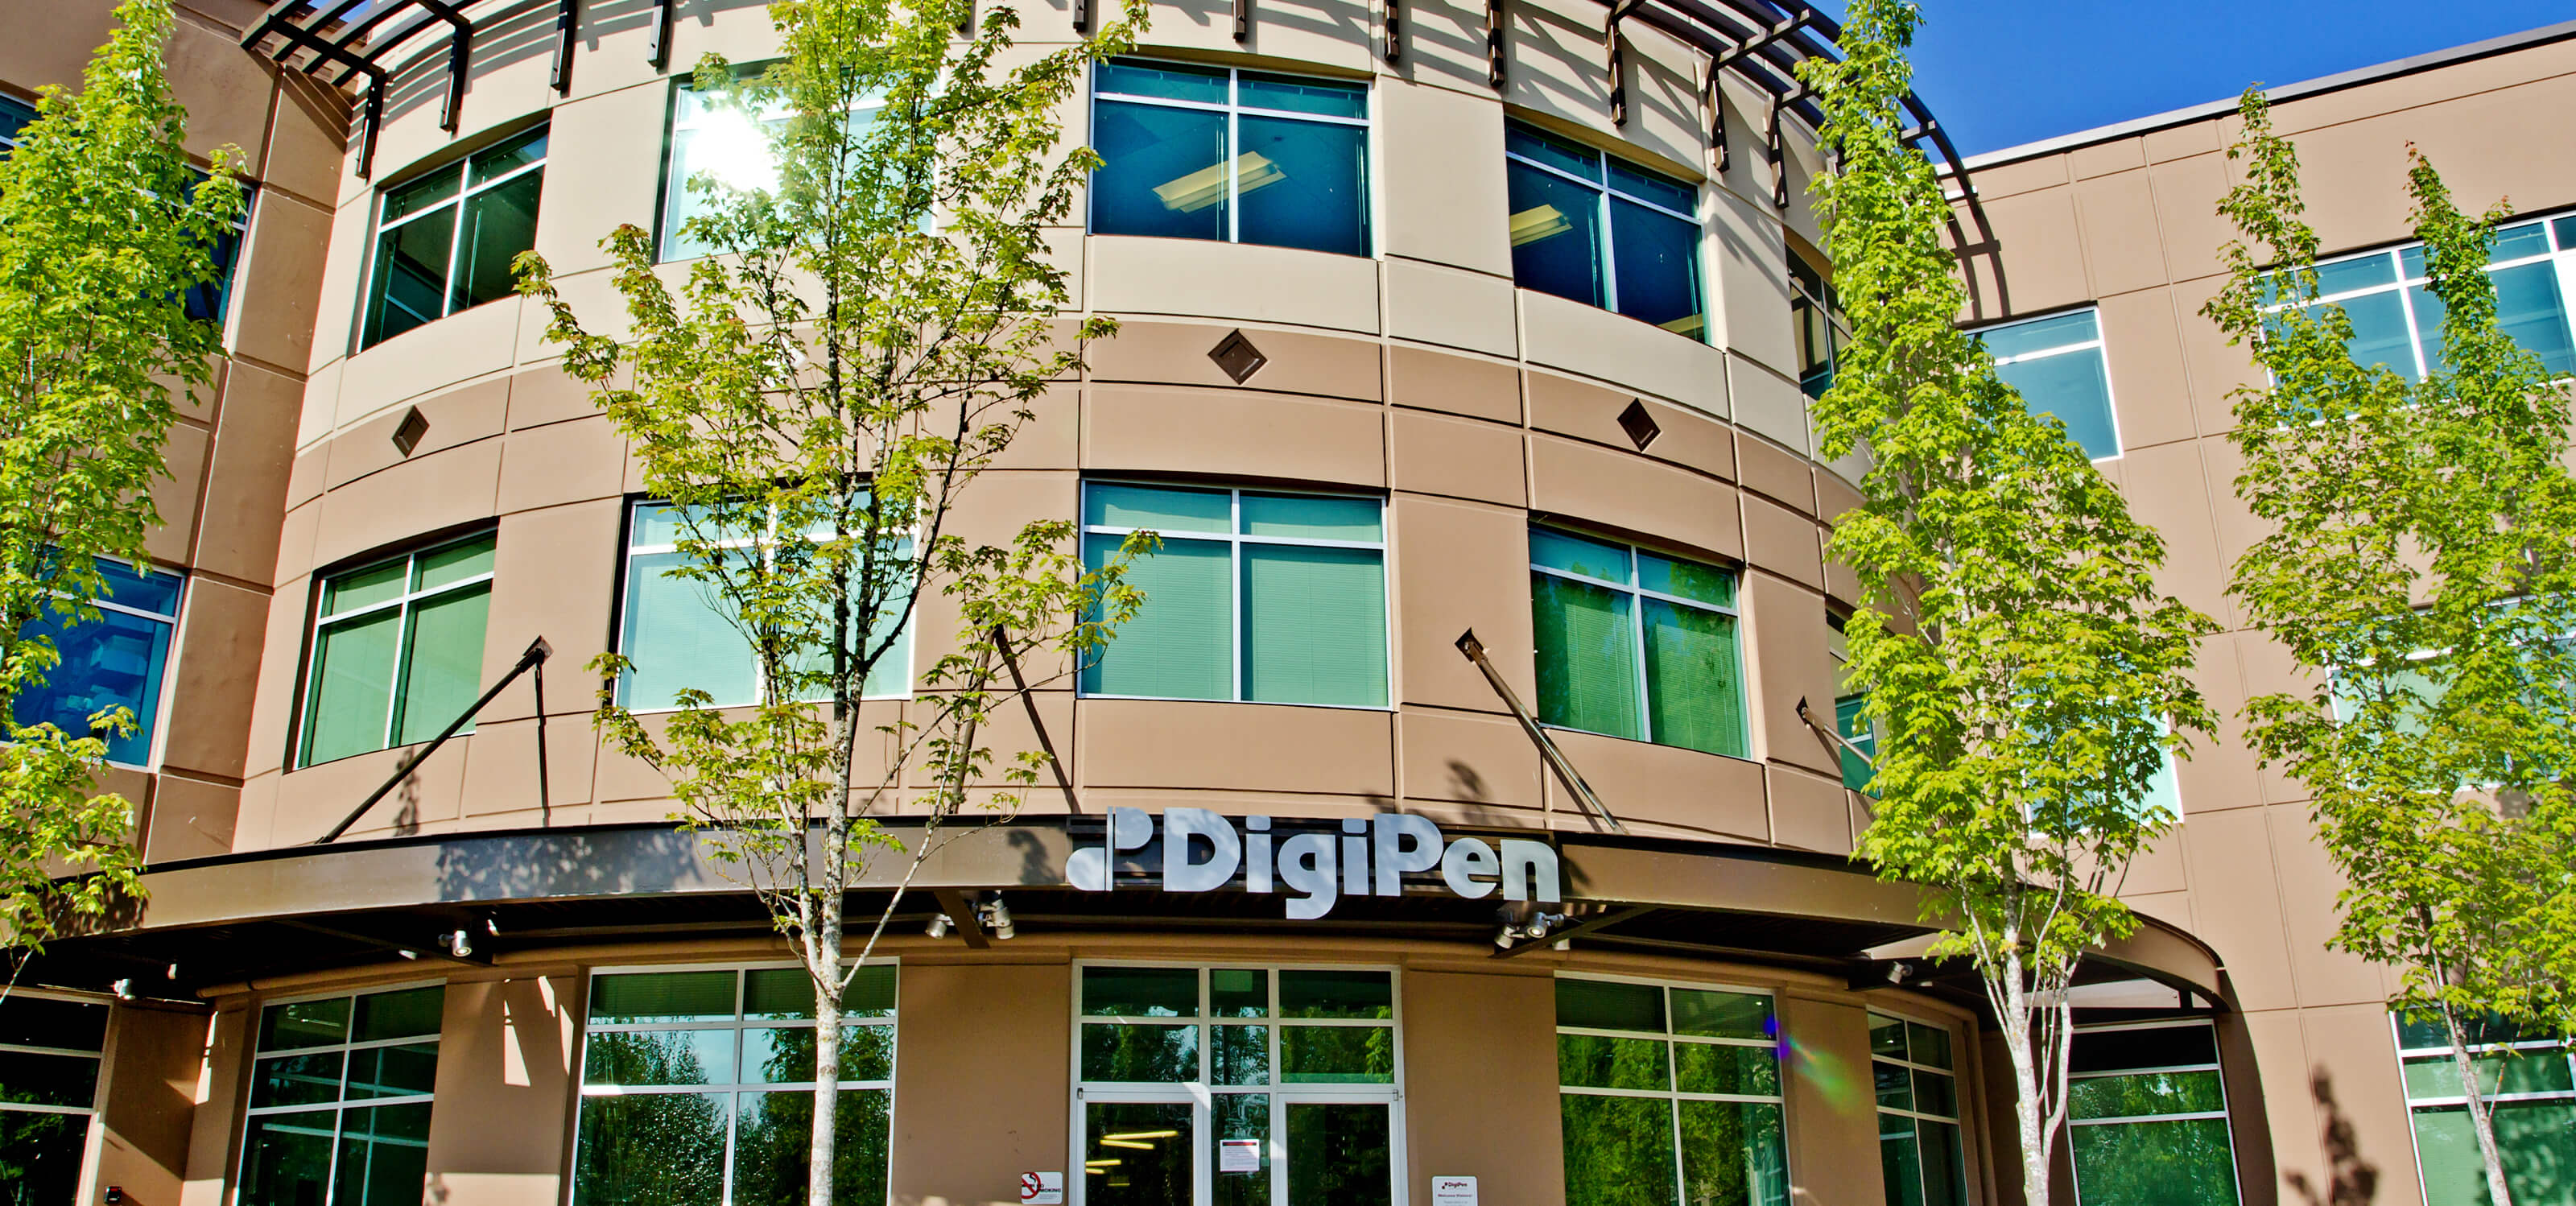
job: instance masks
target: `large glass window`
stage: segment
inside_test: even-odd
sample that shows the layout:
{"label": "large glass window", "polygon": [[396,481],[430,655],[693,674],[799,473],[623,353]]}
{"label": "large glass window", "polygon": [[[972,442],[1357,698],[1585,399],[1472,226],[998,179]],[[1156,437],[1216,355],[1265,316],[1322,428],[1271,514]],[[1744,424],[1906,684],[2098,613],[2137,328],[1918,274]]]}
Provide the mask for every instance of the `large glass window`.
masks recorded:
{"label": "large glass window", "polygon": [[[747,192],[772,192],[778,185],[778,156],[774,141],[788,126],[792,110],[783,103],[755,113],[703,92],[684,80],[677,85],[664,166],[664,194],[661,218],[660,259],[667,261],[705,255],[714,249],[684,234],[686,222],[706,212],[708,198],[690,182],[708,176],[727,188]],[[882,108],[882,100],[871,98],[852,109],[848,129],[863,130]]]}
{"label": "large glass window", "polygon": [[1098,571],[1133,531],[1152,530],[1162,537],[1159,552],[1134,560],[1126,578],[1147,596],[1139,612],[1081,672],[1080,688],[1086,695],[1383,707],[1389,698],[1384,524],[1382,499],[1221,489],[1186,489],[1092,482],[1083,487],[1083,537],[1087,567]]}
{"label": "large glass window", "polygon": [[1786,1206],[1789,1198],[1782,1115],[1778,1028],[1769,994],[1561,976],[1556,981],[1556,1013],[1567,1206]]}
{"label": "large glass window", "polygon": [[1831,284],[1801,256],[1793,251],[1789,258],[1793,323],[1797,343],[1799,378],[1802,391],[1810,398],[1821,398],[1834,384],[1839,353],[1850,339],[1849,325],[1838,307]]}
{"label": "large glass window", "polygon": [[1085,966],[1081,968],[1075,1044],[1082,1171],[1079,1206],[1269,1206],[1273,1202],[1388,1206],[1402,1171],[1396,981],[1389,970]]}
{"label": "large glass window", "polygon": [[111,594],[91,601],[99,614],[93,619],[67,624],[61,616],[47,609],[22,630],[22,636],[45,636],[61,659],[42,684],[23,691],[17,702],[18,719],[24,724],[49,723],[74,736],[92,734],[89,717],[112,706],[122,706],[132,714],[134,729],[124,736],[108,738],[108,761],[147,769],[152,764],[157,726],[184,581],[178,574],[101,559],[95,563]]}
{"label": "large glass window", "polygon": [[260,1015],[239,1182],[239,1206],[418,1206],[424,1189],[443,1006],[443,986],[271,1004]]}
{"label": "large glass window", "polygon": [[1521,286],[1605,308],[1696,339],[1705,339],[1707,324],[1701,284],[1697,186],[1627,162],[1517,121],[1506,126],[1506,172],[1515,281]]}
{"label": "large glass window", "polygon": [[2226,1102],[2212,1026],[2203,1020],[2080,1028],[2075,1036],[2070,1066],[2069,1125],[2079,1206],[2235,1206],[2238,1200]]}
{"label": "large glass window", "polygon": [[4,157],[18,146],[18,133],[29,123],[37,118],[38,112],[34,106],[0,94],[0,157]]}
{"label": "large glass window", "polygon": [[229,291],[252,209],[257,199],[257,187],[249,181],[242,181],[242,205],[230,226],[214,238],[209,249],[214,271],[213,278],[191,287],[185,292],[183,300],[189,317],[222,325],[228,316]]}
{"label": "large glass window", "polygon": [[[684,532],[681,511],[669,503],[637,502],[631,510],[618,649],[634,663],[619,682],[620,703],[635,710],[675,708],[679,691],[704,690],[718,707],[753,705],[764,696],[759,660],[748,636],[714,583],[670,574],[687,559],[677,545]],[[868,640],[871,649],[900,627],[862,685],[864,698],[899,698],[909,693],[912,632],[903,610],[878,617]],[[774,523],[770,532],[720,542],[728,554],[770,557],[779,542]],[[892,555],[910,559],[914,547],[908,538],[894,543]]]}
{"label": "large glass window", "polygon": [[[582,1068],[571,1206],[793,1206],[806,1200],[814,1103],[815,997],[811,978],[802,967],[599,973],[592,978]],[[834,1174],[836,1200],[856,1205],[886,1202],[895,1048],[896,968],[872,963],[858,969],[845,997]]]}
{"label": "large glass window", "polygon": [[321,578],[311,639],[299,762],[306,765],[431,739],[480,695],[482,662],[495,548],[495,535],[484,533],[386,559]]}
{"label": "large glass window", "polygon": [[360,347],[370,346],[446,315],[515,294],[511,259],[533,247],[549,130],[542,125],[414,180],[382,190],[371,281]]}
{"label": "large glass window", "polygon": [[1976,335],[1993,357],[1999,378],[2019,392],[2027,410],[2036,415],[2055,415],[2089,458],[2097,460],[2118,456],[2121,450],[2097,311],[2088,309],[1984,328]]}
{"label": "large glass window", "polygon": [[1552,725],[1743,758],[1748,749],[1733,572],[1549,529],[1531,529],[1531,557],[1540,721]]}
{"label": "large glass window", "polygon": [[1849,745],[1838,750],[1842,781],[1846,789],[1867,793],[1873,773],[1872,769],[1879,745],[1878,725],[1866,715],[1868,692],[1851,678],[1847,668],[1850,657],[1843,617],[1828,612],[1828,651],[1836,669],[1838,694],[1835,700],[1836,731]]}
{"label": "large glass window", "polygon": [[105,1004],[48,997],[14,986],[0,1001],[0,1201],[16,1206],[71,1206],[79,1197],[79,1180],[94,1106],[108,1010]]}
{"label": "large glass window", "polygon": [[1966,1206],[1967,1194],[1951,1030],[1943,1027],[1874,1013],[1869,1018],[1873,1074],[1878,1114],[1882,1165],[1888,1206]]}
{"label": "large glass window", "polygon": [[1095,69],[1092,144],[1104,162],[1091,181],[1091,232],[1255,243],[1363,256],[1372,253],[1368,174],[1368,91],[1364,84],[1177,63],[1118,58]]}
{"label": "large glass window", "polygon": [[[2479,1072],[2482,1098],[2489,1103],[2510,1192],[2516,1203],[2557,1204],[2576,1200],[2576,1049],[2559,1039],[2526,1036],[2500,1019],[2472,1023],[2469,1044]],[[2393,1015],[2426,1206],[2479,1206],[2488,1200],[2485,1173],[2446,1029],[2436,1015],[2417,1020]]]}
{"label": "large glass window", "polygon": [[[2340,305],[2354,328],[2348,348],[2357,364],[2384,365],[2410,380],[2421,380],[2428,370],[2441,371],[2442,302],[2429,291],[2423,247],[2413,243],[2318,264],[2319,306]],[[2576,214],[2551,220],[2532,220],[2504,227],[2491,236],[2488,270],[2497,294],[2499,326],[2557,377],[2576,375],[2576,338],[2572,338],[2565,298],[2576,284]]]}

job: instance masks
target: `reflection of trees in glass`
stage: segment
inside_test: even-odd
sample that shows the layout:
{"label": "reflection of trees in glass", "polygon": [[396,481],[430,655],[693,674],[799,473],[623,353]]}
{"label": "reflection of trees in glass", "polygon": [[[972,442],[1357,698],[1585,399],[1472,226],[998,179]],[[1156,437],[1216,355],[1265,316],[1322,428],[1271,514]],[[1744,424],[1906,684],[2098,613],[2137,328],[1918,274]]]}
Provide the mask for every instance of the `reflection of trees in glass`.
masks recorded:
{"label": "reflection of trees in glass", "polygon": [[1647,1090],[1663,1090],[1671,1088],[1665,1041],[1588,1035],[1559,1035],[1560,1084],[1573,1086]]}
{"label": "reflection of trees in glass", "polygon": [[[771,1083],[812,1081],[814,1077],[816,1038],[814,1028],[746,1029],[745,1078]],[[890,1080],[894,1032],[891,1026],[847,1026],[843,1028],[842,1080],[852,1082]]]}
{"label": "reflection of trees in glass", "polygon": [[699,1051],[699,1040],[707,1031],[650,1031],[646,1032],[605,1032],[592,1035],[585,1052],[584,1083],[599,1085],[689,1085],[731,1082],[729,1069],[708,1069]]}
{"label": "reflection of trees in glass", "polygon": [[88,1122],[87,1115],[13,1112],[0,1112],[0,1206],[60,1206],[75,1199],[83,1151],[83,1134]]}
{"label": "reflection of trees in glass", "polygon": [[1786,1206],[1785,1165],[1779,1107],[1768,1103],[1685,1101],[1679,1103],[1683,1184],[1686,1206]]}
{"label": "reflection of trees in glass", "polygon": [[1289,1104],[1286,1114],[1290,1203],[1328,1203],[1332,1206],[1384,1206],[1392,1197],[1387,1106],[1380,1104],[1299,1104]]}
{"label": "reflection of trees in glass", "polygon": [[1171,1083],[1195,1081],[1199,1075],[1197,1049],[1198,1026],[1190,1025],[1148,1025],[1094,1024],[1082,1026],[1082,1075],[1085,1080],[1126,1082]]}
{"label": "reflection of trees in glass", "polygon": [[[1084,1175],[1086,1206],[1179,1206],[1194,1200],[1192,1155],[1196,1140],[1192,1106],[1187,1103],[1097,1103],[1089,1105]],[[1175,1135],[1128,1139],[1119,1144],[1103,1143],[1104,1137],[1147,1134],[1171,1130]]]}
{"label": "reflection of trees in glass", "polygon": [[1280,1080],[1284,1083],[1322,1083],[1339,1082],[1384,1083],[1392,1080],[1394,1065],[1394,1033],[1391,1027],[1323,1027],[1290,1025],[1282,1028]]}
{"label": "reflection of trees in glass", "polygon": [[1631,1098],[1568,1093],[1561,1096],[1567,1206],[1674,1206],[1673,1125],[1670,1101],[1659,1098]]}
{"label": "reflection of trees in glass", "polygon": [[707,1206],[720,1200],[723,1181],[727,1098],[725,1094],[676,1093],[584,1097],[581,1103],[574,1197],[575,1206]]}
{"label": "reflection of trees in glass", "polygon": [[[1221,1094],[1214,1097],[1212,1105],[1213,1140],[1253,1140],[1260,1145],[1259,1169],[1252,1172],[1213,1172],[1214,1206],[1268,1206],[1271,1199],[1269,1170],[1270,1098],[1268,1094]],[[1211,1144],[1210,1160],[1216,1159],[1217,1149]]]}
{"label": "reflection of trees in glass", "polygon": [[[426,1177],[426,1142],[431,1112],[428,1102],[349,1110],[342,1117],[340,1148],[332,1206],[417,1206]],[[312,1116],[327,1126],[328,1113]]]}
{"label": "reflection of trees in glass", "polygon": [[[318,1206],[323,1201],[329,1176],[334,1117],[328,1110],[307,1114],[268,1115],[252,1119],[245,1145],[240,1206]],[[57,1199],[46,1206],[60,1206]]]}
{"label": "reflection of trees in glass", "polygon": [[[2576,1201],[2576,1102],[2561,1100],[2497,1103],[2493,1117],[2497,1140],[2514,1206],[2565,1206]],[[2490,1206],[2482,1159],[2464,1105],[2416,1109],[2414,1122],[2427,1206]]]}
{"label": "reflection of trees in glass", "polygon": [[[807,1200],[813,1108],[811,1091],[774,1091],[740,1094],[735,1159],[734,1206],[794,1206]],[[843,1206],[867,1206],[885,1201],[890,1131],[890,1090],[847,1090],[840,1093],[833,1158],[835,1202]]]}
{"label": "reflection of trees in glass", "polygon": [[2223,1119],[2189,1119],[2071,1127],[2080,1206],[2237,1206],[2235,1175],[2226,1124]]}

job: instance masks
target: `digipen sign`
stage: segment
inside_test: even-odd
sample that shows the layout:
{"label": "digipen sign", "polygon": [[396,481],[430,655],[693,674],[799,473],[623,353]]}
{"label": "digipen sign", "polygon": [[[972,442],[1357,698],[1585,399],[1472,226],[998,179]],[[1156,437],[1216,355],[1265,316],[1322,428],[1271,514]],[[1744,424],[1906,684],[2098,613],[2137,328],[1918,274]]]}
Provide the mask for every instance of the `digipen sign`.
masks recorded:
{"label": "digipen sign", "polygon": [[1240,832],[1231,818],[1200,808],[1169,808],[1157,817],[1137,808],[1110,808],[1101,842],[1076,848],[1066,860],[1069,884],[1085,891],[1112,890],[1118,866],[1160,862],[1160,888],[1170,892],[1204,892],[1224,887],[1240,876],[1244,891],[1257,894],[1287,893],[1286,917],[1301,920],[1325,917],[1343,896],[1400,896],[1405,875],[1433,872],[1453,894],[1473,901],[1499,892],[1506,901],[1561,902],[1557,851],[1540,840],[1462,838],[1446,842],[1434,821],[1396,812],[1332,822],[1292,819],[1276,826],[1269,816],[1244,816]]}

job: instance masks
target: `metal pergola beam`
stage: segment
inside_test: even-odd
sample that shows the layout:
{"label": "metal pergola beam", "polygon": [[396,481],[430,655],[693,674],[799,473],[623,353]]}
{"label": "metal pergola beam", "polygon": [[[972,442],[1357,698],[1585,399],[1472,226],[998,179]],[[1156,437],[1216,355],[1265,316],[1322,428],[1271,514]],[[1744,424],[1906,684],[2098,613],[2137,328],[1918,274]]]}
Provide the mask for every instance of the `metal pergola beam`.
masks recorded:
{"label": "metal pergola beam", "polygon": [[[371,1],[276,0],[249,28],[239,44],[285,68],[318,77],[331,67],[340,69],[330,85],[342,90],[360,75],[368,79],[362,108],[358,176],[370,179],[390,71],[385,61],[414,35],[434,22],[448,26],[447,84],[442,101],[439,126],[452,135],[459,129],[462,98],[470,72],[473,25],[461,10],[467,0],[378,0],[354,24],[346,19]],[[554,83],[559,92],[568,91],[576,0],[558,0],[558,31]],[[373,33],[404,14],[420,18],[378,40]],[[295,62],[299,50],[307,55],[301,63]]]}

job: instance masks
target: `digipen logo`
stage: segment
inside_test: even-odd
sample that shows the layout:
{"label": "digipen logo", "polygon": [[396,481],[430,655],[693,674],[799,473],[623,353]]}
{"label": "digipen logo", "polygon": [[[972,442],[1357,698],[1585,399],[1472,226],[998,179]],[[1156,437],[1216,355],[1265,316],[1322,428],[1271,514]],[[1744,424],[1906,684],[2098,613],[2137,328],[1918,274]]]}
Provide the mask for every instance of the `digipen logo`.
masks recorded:
{"label": "digipen logo", "polygon": [[[1482,899],[1500,889],[1503,900],[1557,903],[1562,899],[1557,851],[1539,840],[1463,838],[1446,842],[1436,824],[1424,817],[1398,813],[1341,820],[1337,835],[1327,822],[1291,822],[1300,832],[1275,832],[1271,816],[1246,816],[1240,833],[1231,819],[1203,808],[1171,808],[1160,816],[1161,889],[1171,892],[1203,892],[1223,887],[1241,874],[1247,892],[1265,894],[1284,889],[1292,896],[1285,908],[1289,919],[1318,919],[1328,914],[1342,896],[1399,896],[1404,874],[1436,870],[1448,890],[1465,899]],[[1157,817],[1137,808],[1110,808],[1104,843],[1075,850],[1067,860],[1067,880],[1079,890],[1104,891],[1114,888],[1116,863],[1140,856],[1157,841]]]}

